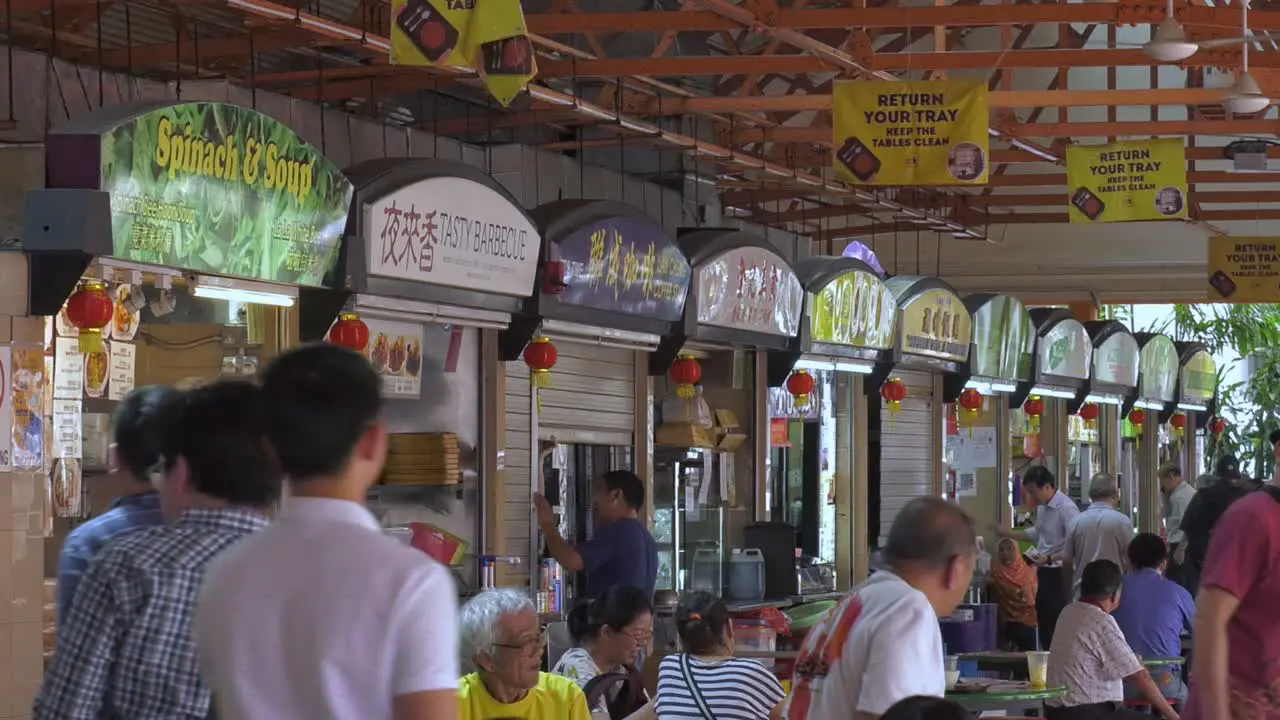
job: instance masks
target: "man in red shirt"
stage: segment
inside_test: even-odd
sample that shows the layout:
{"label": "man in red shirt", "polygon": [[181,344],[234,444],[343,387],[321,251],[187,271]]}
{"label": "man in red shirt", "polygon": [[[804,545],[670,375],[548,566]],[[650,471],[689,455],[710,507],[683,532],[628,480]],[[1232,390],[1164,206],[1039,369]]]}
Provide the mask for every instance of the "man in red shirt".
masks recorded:
{"label": "man in red shirt", "polygon": [[[1262,491],[1249,494],[1233,503],[1223,516],[1210,542],[1199,592],[1194,630],[1195,648],[1191,688],[1187,708],[1182,717],[1187,720],[1280,720],[1280,623],[1276,623],[1275,608],[1280,606],[1280,574],[1272,571],[1280,565],[1280,490],[1274,479]],[[1280,456],[1280,432],[1273,432],[1270,439]]]}

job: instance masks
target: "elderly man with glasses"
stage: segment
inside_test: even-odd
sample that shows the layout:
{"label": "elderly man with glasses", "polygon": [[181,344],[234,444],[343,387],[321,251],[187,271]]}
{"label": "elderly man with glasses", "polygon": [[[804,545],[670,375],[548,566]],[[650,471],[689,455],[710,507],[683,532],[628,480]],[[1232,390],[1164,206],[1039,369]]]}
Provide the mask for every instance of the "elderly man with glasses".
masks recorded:
{"label": "elderly man with glasses", "polygon": [[590,720],[585,695],[572,679],[539,671],[546,642],[532,602],[524,593],[509,589],[484,591],[464,605],[459,613],[461,659],[464,670],[474,670],[461,679],[459,692],[460,720]]}

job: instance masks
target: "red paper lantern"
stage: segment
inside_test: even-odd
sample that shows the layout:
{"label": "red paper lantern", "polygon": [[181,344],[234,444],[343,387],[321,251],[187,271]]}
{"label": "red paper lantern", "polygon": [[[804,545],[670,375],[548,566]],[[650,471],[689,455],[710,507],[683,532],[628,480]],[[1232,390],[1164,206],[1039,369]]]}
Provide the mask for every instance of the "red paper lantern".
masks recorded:
{"label": "red paper lantern", "polygon": [[1187,418],[1185,414],[1181,412],[1176,412],[1170,419],[1169,424],[1174,430],[1177,438],[1181,439],[1183,436],[1186,428]]}
{"label": "red paper lantern", "polygon": [[695,396],[696,392],[695,387],[701,379],[701,370],[700,363],[690,355],[683,355],[672,365],[669,371],[670,379],[677,384],[676,393],[678,397],[687,399]]}
{"label": "red paper lantern", "polygon": [[961,392],[957,402],[963,411],[962,419],[966,424],[971,425],[977,418],[981,411],[984,402],[982,394],[978,390],[971,388],[967,388]]}
{"label": "red paper lantern", "polygon": [[1143,433],[1144,428],[1147,417],[1145,409],[1140,408],[1134,408],[1128,415],[1128,419],[1134,430],[1135,436],[1140,438]]}
{"label": "red paper lantern", "polygon": [[902,402],[907,398],[907,388],[904,382],[899,378],[894,377],[887,380],[881,387],[881,396],[891,413],[895,414],[900,410]]}
{"label": "red paper lantern", "polygon": [[1044,412],[1044,403],[1041,397],[1032,395],[1024,403],[1023,409],[1028,418],[1032,433],[1039,433],[1040,425],[1041,418]]}
{"label": "red paper lantern", "polygon": [[786,388],[794,398],[796,408],[803,408],[807,406],[815,387],[815,381],[812,375],[805,370],[795,370],[786,381]]}
{"label": "red paper lantern", "polygon": [[362,353],[367,349],[369,338],[369,327],[353,312],[344,312],[339,314],[339,319],[332,327],[329,333],[329,341],[334,344],[358,352]]}
{"label": "red paper lantern", "polygon": [[1093,429],[1100,414],[1100,409],[1098,405],[1093,403],[1087,403],[1080,408],[1078,414],[1085,422],[1087,428]]}
{"label": "red paper lantern", "polygon": [[558,360],[558,354],[555,347],[547,337],[535,337],[525,348],[522,356],[531,373],[531,381],[536,387],[543,388],[550,386],[550,372]]}
{"label": "red paper lantern", "polygon": [[1212,434],[1219,436],[1223,434],[1227,427],[1227,423],[1222,417],[1214,416],[1209,423],[1209,429]]}
{"label": "red paper lantern", "polygon": [[79,351],[83,353],[99,353],[104,351],[101,331],[112,321],[114,313],[114,303],[103,281],[95,279],[86,279],[68,300],[66,306],[67,319],[79,330]]}

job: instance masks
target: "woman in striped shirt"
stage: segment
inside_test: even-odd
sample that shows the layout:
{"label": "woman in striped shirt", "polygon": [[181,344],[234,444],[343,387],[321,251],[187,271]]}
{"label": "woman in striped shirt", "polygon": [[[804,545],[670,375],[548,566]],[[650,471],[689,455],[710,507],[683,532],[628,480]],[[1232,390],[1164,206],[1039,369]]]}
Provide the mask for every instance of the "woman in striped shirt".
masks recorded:
{"label": "woman in striped shirt", "polygon": [[677,610],[677,627],[684,652],[666,657],[660,664],[656,704],[658,720],[779,720],[784,693],[778,679],[761,664],[752,660],[733,657],[733,635],[728,611],[723,602],[710,593],[699,591],[683,595]]}

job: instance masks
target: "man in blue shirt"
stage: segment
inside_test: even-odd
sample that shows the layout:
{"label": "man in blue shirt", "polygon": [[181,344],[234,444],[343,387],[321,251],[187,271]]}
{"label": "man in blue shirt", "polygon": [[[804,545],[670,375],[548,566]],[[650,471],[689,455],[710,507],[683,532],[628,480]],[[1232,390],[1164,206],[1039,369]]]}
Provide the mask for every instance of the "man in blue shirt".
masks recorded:
{"label": "man in blue shirt", "polygon": [[57,585],[57,613],[59,632],[70,608],[80,579],[92,560],[105,545],[117,537],[162,524],[159,496],[151,484],[149,473],[160,460],[161,429],[178,391],[168,387],[148,386],[136,389],[123,400],[113,416],[113,440],[109,479],[118,485],[118,497],[107,512],[78,526],[65,538],[59,559]]}
{"label": "man in blue shirt", "polygon": [[587,590],[583,597],[598,597],[613,586],[627,586],[640,588],[651,598],[655,588],[657,569],[657,553],[655,541],[639,517],[644,501],[644,485],[637,475],[629,470],[613,470],[603,474],[593,489],[592,502],[595,520],[594,537],[576,548],[560,536],[552,509],[546,498],[539,494],[535,498],[539,521],[549,554],[568,571],[587,573]]}
{"label": "man in blue shirt", "polygon": [[[1120,605],[1113,614],[1129,645],[1141,657],[1179,657],[1181,653],[1181,633],[1191,629],[1195,613],[1195,603],[1187,590],[1164,576],[1168,554],[1164,540],[1151,532],[1135,535],[1128,548],[1128,556],[1132,570],[1124,579]],[[1176,668],[1154,668],[1151,675],[1167,699],[1184,700],[1188,691]],[[1126,694],[1138,699],[1135,689],[1126,687]]]}

